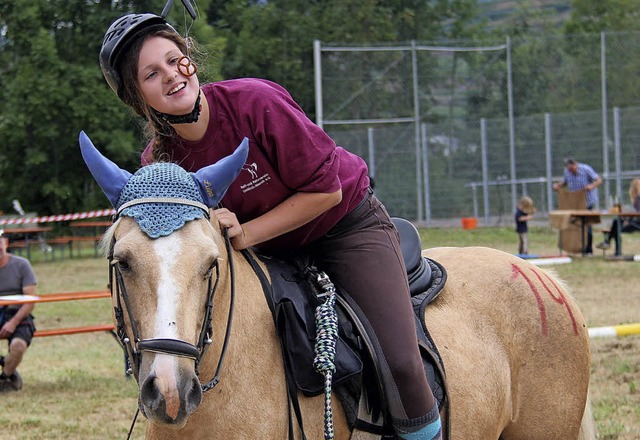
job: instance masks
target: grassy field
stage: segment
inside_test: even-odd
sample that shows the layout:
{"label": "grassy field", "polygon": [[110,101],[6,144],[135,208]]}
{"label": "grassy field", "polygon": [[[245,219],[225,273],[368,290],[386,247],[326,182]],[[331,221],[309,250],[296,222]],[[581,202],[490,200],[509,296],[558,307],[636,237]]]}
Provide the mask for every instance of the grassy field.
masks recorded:
{"label": "grassy field", "polygon": [[[0,401],[0,438],[9,440],[100,439],[125,439],[136,409],[137,391],[134,380],[125,378],[122,350],[110,334],[89,334],[41,338],[34,340],[20,369],[25,383],[23,392],[1,396]],[[640,335],[621,338],[592,340],[592,379],[591,388],[594,412],[600,440],[640,440]],[[640,290],[637,263],[604,261],[601,254],[590,258],[575,257],[572,264],[557,265],[553,268],[571,287],[591,327],[640,322]],[[104,289],[107,283],[107,264],[105,260],[88,257],[33,263],[39,282],[39,293]],[[109,299],[39,304],[36,309],[37,324],[40,329],[111,322],[111,308]],[[421,230],[424,247],[482,245],[513,253],[517,250],[517,237],[511,228],[482,228],[465,231],[453,228]],[[556,233],[548,228],[534,227],[530,233],[530,252],[549,256],[558,254]],[[640,254],[640,234],[624,235],[624,253]],[[140,418],[131,438],[143,439],[145,420]],[[0,343],[0,353],[6,352],[6,346]]]}

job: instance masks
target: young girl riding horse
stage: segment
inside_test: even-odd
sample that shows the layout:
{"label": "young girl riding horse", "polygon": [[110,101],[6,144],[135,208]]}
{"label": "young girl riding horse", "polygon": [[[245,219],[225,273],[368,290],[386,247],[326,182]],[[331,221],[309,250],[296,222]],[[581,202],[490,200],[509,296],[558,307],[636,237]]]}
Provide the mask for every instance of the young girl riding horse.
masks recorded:
{"label": "young girl riding horse", "polygon": [[299,250],[312,256],[313,262],[354,299],[370,321],[382,349],[379,355],[388,365],[394,381],[386,385],[386,396],[396,432],[400,438],[417,440],[442,438],[439,410],[427,381],[417,344],[415,322],[398,234],[384,206],[371,192],[366,163],[361,158],[340,147],[319,127],[312,122],[284,88],[272,82],[259,79],[238,79],[200,85],[185,39],[161,17],[153,14],[130,14],[117,19],[107,31],[100,53],[100,66],[109,85],[137,114],[146,118],[151,138],[142,155],[142,164],[158,161],[170,161],[194,172],[229,155],[245,136],[250,142],[248,158],[241,173],[228,190],[215,214],[237,250],[253,247],[268,252]]}

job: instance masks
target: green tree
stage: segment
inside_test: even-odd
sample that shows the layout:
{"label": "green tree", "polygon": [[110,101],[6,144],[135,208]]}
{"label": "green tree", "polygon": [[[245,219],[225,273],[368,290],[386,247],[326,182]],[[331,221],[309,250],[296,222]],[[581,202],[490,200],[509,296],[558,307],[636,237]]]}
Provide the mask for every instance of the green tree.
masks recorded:
{"label": "green tree", "polygon": [[439,0],[434,2],[414,1],[344,0],[273,0],[269,1],[213,0],[208,16],[212,17],[211,25],[225,37],[227,42],[222,70],[223,76],[228,78],[254,76],[270,79],[284,85],[310,116],[314,116],[314,99],[313,41],[317,39],[323,42],[342,43],[361,43],[374,44],[413,40],[433,40],[447,38],[463,38],[468,36],[475,10],[475,0]]}
{"label": "green tree", "polygon": [[565,25],[565,33],[569,34],[588,33],[598,33],[604,31],[636,31],[640,30],[640,3],[636,0],[572,0],[571,5],[571,16]]}
{"label": "green tree", "polygon": [[[84,0],[10,0],[0,3],[0,138],[4,141],[0,153],[0,209],[9,213],[12,199],[18,198],[26,210],[48,214],[107,207],[108,202],[91,178],[81,157],[78,145],[78,133],[84,129],[101,151],[124,168],[135,170],[139,164],[139,154],[144,145],[140,120],[116,96],[107,85],[99,68],[98,55],[105,31],[116,18],[131,11],[160,13],[165,0],[116,2],[109,0],[88,1]],[[219,41],[214,36],[204,17],[188,29],[190,33],[206,41],[204,51],[211,51]],[[191,18],[185,19],[182,5],[178,2],[172,9],[169,18],[182,33],[192,23]],[[201,70],[211,73],[206,63]]]}
{"label": "green tree", "polygon": [[[605,33],[606,63],[607,73],[608,103],[610,107],[636,106],[640,97],[640,82],[637,73],[640,69],[640,58],[638,54],[638,48],[640,44],[640,2],[633,0],[573,0],[571,17],[565,24],[565,33],[573,38],[580,36],[592,35],[597,46],[596,50],[600,49],[600,33]],[[580,45],[575,51],[577,67],[593,63],[594,50],[585,54],[584,45]],[[586,73],[581,69],[577,68],[574,73],[581,77]],[[600,72],[594,72],[595,76]],[[601,53],[597,52],[598,58]]]}
{"label": "green tree", "polygon": [[119,104],[104,82],[97,61],[97,56],[103,33],[110,19],[99,12],[108,2],[89,3],[81,1],[34,1],[19,0],[1,3],[0,14],[2,18],[3,42],[0,52],[3,68],[0,80],[0,136],[3,140],[0,190],[2,207],[8,206],[11,199],[18,198],[26,210],[46,214],[56,213],[105,205],[105,199],[91,189],[79,151],[77,140],[78,132],[85,128],[94,140],[116,159],[132,163],[131,149],[136,143],[129,115],[116,110]]}

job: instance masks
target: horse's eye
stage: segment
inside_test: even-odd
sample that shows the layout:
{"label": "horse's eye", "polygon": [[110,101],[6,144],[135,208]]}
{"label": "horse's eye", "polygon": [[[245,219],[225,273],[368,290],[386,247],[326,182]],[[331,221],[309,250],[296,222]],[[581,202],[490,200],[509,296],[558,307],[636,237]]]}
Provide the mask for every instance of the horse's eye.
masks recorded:
{"label": "horse's eye", "polygon": [[205,274],[205,279],[210,278],[212,275],[213,271],[216,266],[216,261],[214,261],[209,267]]}
{"label": "horse's eye", "polygon": [[129,263],[125,260],[118,260],[117,263],[118,266],[121,271],[130,271],[130,267]]}

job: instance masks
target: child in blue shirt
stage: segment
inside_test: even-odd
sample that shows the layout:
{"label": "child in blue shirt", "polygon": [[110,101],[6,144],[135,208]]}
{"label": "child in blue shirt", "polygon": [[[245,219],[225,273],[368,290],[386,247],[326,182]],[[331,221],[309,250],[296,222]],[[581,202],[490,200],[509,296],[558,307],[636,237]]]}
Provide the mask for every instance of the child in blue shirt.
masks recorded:
{"label": "child in blue shirt", "polygon": [[532,199],[526,195],[520,198],[515,214],[516,232],[518,233],[519,243],[518,253],[521,255],[528,255],[528,221],[532,219],[535,209]]}

